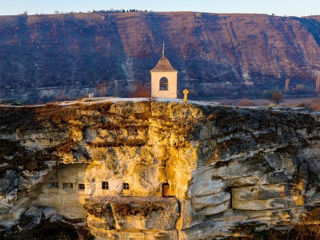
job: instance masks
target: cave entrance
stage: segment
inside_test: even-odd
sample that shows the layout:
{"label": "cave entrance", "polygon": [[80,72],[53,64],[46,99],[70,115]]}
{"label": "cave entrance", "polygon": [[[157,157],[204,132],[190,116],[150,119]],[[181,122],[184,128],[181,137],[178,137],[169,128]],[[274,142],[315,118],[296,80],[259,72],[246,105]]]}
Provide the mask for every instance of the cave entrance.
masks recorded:
{"label": "cave entrance", "polygon": [[169,197],[170,195],[170,185],[167,183],[163,183],[162,186],[162,196],[165,197]]}

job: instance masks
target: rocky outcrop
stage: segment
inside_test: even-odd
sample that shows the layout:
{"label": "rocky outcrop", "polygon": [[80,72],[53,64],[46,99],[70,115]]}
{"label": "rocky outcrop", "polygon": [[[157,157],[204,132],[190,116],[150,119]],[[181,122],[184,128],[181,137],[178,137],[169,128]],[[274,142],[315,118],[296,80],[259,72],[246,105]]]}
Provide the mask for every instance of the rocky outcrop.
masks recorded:
{"label": "rocky outcrop", "polygon": [[[0,220],[3,237],[9,239],[15,236],[34,236],[43,232],[46,226],[50,229],[52,221],[56,223],[54,233],[61,232],[66,238],[74,236],[88,236],[86,229],[97,239],[220,239],[247,238],[265,239],[298,238],[316,239],[318,233],[320,196],[318,187],[320,173],[318,164],[320,133],[319,117],[317,113],[299,112],[288,109],[233,108],[206,103],[192,103],[123,100],[115,99],[111,101],[103,100],[64,103],[30,107],[1,107],[0,122],[1,205]],[[71,235],[65,235],[69,227],[73,229]]]}
{"label": "rocky outcrop", "polygon": [[[179,205],[177,199],[173,198],[151,197],[103,197],[92,199],[93,198],[88,199],[84,205],[84,207],[88,213],[87,223],[94,235],[102,239],[113,239],[117,237],[121,239],[131,238],[144,239],[155,239],[159,238],[172,239],[178,239],[177,235],[176,224],[180,214]],[[137,233],[136,229],[141,230]]]}
{"label": "rocky outcrop", "polygon": [[171,12],[163,13],[147,12],[113,13],[96,12],[91,13],[44,15],[29,16],[25,15],[0,17],[0,71],[0,98],[34,102],[85,96],[92,91],[96,95],[127,96],[139,83],[148,87],[150,83],[150,71],[156,64],[161,54],[162,40],[166,42],[166,54],[175,69],[179,70],[179,94],[183,88],[193,89],[190,93],[194,97],[209,99],[225,96],[237,98],[242,97],[261,97],[264,90],[273,89],[285,90],[286,81],[288,94],[315,93],[316,79],[320,79],[320,61],[318,57],[320,53],[320,22],[317,16],[304,18],[271,16],[255,14],[219,14],[184,12]]}

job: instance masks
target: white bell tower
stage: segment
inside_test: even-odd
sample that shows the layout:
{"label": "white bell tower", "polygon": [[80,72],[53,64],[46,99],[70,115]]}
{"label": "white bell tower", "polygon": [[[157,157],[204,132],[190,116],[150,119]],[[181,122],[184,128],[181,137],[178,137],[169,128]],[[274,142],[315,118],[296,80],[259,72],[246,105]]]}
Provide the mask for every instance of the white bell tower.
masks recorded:
{"label": "white bell tower", "polygon": [[155,67],[150,71],[151,75],[151,95],[152,97],[161,98],[177,98],[177,77],[178,71],[174,69],[169,61],[165,56],[165,45],[163,42],[162,55],[162,56]]}

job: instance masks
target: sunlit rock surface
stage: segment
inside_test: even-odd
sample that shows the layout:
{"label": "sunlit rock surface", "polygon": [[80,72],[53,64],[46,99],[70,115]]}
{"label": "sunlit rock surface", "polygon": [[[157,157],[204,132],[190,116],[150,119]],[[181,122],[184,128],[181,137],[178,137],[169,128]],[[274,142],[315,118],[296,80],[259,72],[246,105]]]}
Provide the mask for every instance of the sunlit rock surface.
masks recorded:
{"label": "sunlit rock surface", "polygon": [[320,127],[318,114],[286,110],[246,109],[195,103],[117,100],[113,101],[76,102],[29,107],[0,107],[0,163],[1,169],[0,188],[0,236],[5,239],[21,239],[44,238],[52,235],[65,239],[83,238],[110,239],[229,239],[238,238],[275,239],[301,237],[315,239],[318,231],[320,195],[319,186],[320,167],[319,162]]}

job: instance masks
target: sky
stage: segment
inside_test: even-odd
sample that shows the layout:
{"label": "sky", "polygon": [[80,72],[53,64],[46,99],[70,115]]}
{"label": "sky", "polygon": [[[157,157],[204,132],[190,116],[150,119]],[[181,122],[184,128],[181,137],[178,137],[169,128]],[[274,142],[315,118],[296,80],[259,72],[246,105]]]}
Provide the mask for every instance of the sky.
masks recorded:
{"label": "sky", "polygon": [[123,9],[133,9],[159,11],[192,11],[201,12],[224,13],[258,13],[273,14],[281,16],[297,16],[320,15],[320,0],[157,0],[159,1],[151,0],[0,0],[0,15],[14,15],[26,12],[29,14],[48,14],[56,12],[54,11],[65,12],[86,12],[94,10]]}

